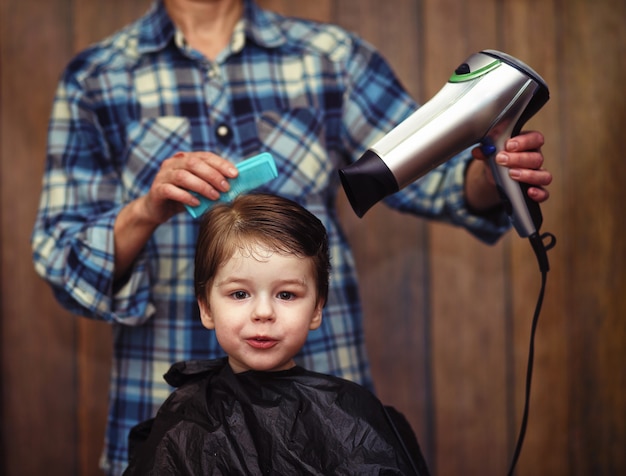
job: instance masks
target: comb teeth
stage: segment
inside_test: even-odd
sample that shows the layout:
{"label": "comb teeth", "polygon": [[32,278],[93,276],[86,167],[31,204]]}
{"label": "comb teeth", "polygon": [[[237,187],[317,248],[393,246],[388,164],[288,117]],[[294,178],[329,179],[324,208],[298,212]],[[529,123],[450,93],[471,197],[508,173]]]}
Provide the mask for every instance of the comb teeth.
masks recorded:
{"label": "comb teeth", "polygon": [[211,200],[196,193],[192,192],[202,203],[194,207],[184,205],[193,218],[197,218],[214,205],[218,203],[226,203],[231,201],[237,196],[241,194],[252,190],[270,181],[278,176],[276,165],[271,154],[267,153],[263,153],[249,158],[236,165],[240,174],[234,179],[230,180],[230,191],[221,194],[217,200]]}

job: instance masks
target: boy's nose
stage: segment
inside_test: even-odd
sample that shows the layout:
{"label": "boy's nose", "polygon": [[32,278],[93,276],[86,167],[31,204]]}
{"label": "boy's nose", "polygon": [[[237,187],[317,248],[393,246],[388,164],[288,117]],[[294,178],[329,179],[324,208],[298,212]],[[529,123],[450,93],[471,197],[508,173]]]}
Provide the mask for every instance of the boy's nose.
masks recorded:
{"label": "boy's nose", "polygon": [[256,302],[253,312],[252,318],[256,321],[263,321],[274,320],[275,317],[274,308],[271,302],[271,299],[266,297],[259,297]]}

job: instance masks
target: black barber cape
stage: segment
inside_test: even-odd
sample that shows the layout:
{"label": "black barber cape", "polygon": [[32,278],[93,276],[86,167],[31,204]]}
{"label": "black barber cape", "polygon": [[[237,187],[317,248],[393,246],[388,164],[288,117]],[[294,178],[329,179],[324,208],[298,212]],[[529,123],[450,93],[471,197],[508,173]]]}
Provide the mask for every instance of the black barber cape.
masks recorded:
{"label": "black barber cape", "polygon": [[351,475],[356,474],[379,475],[426,475],[427,471],[414,435],[405,419],[390,407],[384,407],[374,395],[361,386],[343,379],[312,372],[299,367],[277,372],[249,371],[234,375],[226,359],[208,361],[189,361],[175,364],[165,376],[167,382],[177,388],[161,407],[155,418],[134,428],[130,437],[130,464],[124,475]]}

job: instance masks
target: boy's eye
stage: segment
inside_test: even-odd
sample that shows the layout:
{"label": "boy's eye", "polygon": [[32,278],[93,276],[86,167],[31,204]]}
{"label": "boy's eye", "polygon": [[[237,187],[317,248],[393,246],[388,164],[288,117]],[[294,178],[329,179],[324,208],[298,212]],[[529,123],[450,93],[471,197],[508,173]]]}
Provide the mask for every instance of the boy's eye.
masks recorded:
{"label": "boy's eye", "polygon": [[232,293],[231,294],[231,295],[234,299],[239,300],[245,299],[248,295],[245,291],[236,291]]}
{"label": "boy's eye", "polygon": [[282,300],[290,300],[294,298],[295,297],[294,293],[286,291],[284,291],[279,293],[278,293],[277,297]]}

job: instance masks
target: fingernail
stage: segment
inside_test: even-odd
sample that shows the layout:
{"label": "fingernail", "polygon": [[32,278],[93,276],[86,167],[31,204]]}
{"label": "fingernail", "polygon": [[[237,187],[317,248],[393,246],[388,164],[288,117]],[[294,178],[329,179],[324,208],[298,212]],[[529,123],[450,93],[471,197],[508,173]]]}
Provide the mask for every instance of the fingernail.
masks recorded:
{"label": "fingernail", "polygon": [[509,171],[509,174],[511,178],[517,179],[521,177],[521,173],[520,171],[516,169],[513,169]]}
{"label": "fingernail", "polygon": [[501,165],[505,165],[508,163],[509,159],[508,155],[503,153],[500,153],[496,155],[496,163],[497,163]]}
{"label": "fingernail", "polygon": [[224,180],[220,182],[220,185],[222,189],[227,191],[228,190],[230,189],[230,185],[229,185],[228,181]]}
{"label": "fingernail", "polygon": [[507,149],[514,151],[518,150],[519,145],[517,141],[509,141],[507,144]]}

